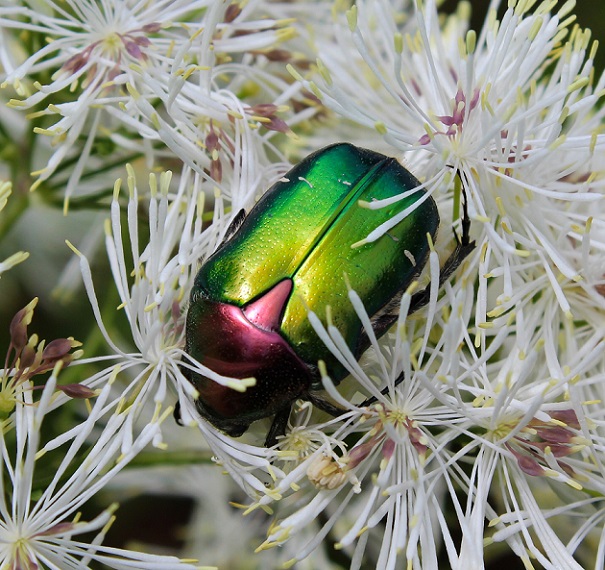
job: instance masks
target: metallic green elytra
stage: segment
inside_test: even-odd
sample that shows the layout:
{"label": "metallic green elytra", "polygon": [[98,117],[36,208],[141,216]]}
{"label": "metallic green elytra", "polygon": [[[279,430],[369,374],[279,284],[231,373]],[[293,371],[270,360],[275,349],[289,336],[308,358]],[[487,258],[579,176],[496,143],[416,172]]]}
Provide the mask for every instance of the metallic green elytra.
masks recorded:
{"label": "metallic green elytra", "polygon": [[[192,372],[185,372],[200,394],[196,406],[201,415],[231,436],[240,436],[253,421],[277,414],[267,444],[271,444],[285,427],[292,402],[299,398],[322,402],[313,392],[322,388],[316,364],[322,359],[336,384],[347,374],[312,328],[306,313],[311,310],[324,320],[327,307],[331,307],[332,321],[357,357],[367,346],[367,337],[348,297],[347,281],[363,301],[379,335],[384,333],[397,318],[390,308],[423,269],[429,252],[428,233],[434,240],[440,221],[435,201],[419,187],[420,182],[394,159],[350,144],[335,144],[309,155],[266,192],[232,234],[200,268],[192,290],[187,319],[186,353],[219,374],[239,378],[256,377],[256,385],[240,393]],[[383,223],[419,202],[404,219],[373,243],[351,247]],[[388,207],[372,210],[358,204],[406,194]],[[451,262],[451,273],[473,247],[467,243],[467,249]],[[323,409],[335,408],[327,402]]]}

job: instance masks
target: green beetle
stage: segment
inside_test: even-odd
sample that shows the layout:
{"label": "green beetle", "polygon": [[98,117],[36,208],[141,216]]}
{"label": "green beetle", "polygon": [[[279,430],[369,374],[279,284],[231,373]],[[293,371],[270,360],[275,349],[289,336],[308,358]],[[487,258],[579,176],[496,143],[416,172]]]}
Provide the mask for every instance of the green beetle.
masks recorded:
{"label": "green beetle", "polygon": [[[335,384],[348,374],[315,333],[306,315],[309,309],[322,317],[330,306],[334,323],[357,358],[368,347],[368,339],[348,297],[347,280],[363,301],[377,336],[384,334],[397,319],[396,308],[403,292],[424,268],[429,252],[428,233],[434,241],[439,225],[439,214],[434,200],[420,188],[420,182],[395,159],[345,143],[329,146],[308,156],[265,193],[246,217],[240,211],[219,249],[201,266],[192,288],[186,326],[186,352],[202,364],[221,375],[238,378],[255,377],[256,384],[241,393],[186,369],[185,374],[200,394],[195,406],[202,416],[234,438],[243,434],[253,421],[275,415],[266,443],[273,446],[278,435],[284,434],[293,401],[304,398],[334,415],[343,412],[316,394],[322,387],[316,363],[323,359]],[[468,216],[464,215],[462,239],[442,270],[440,282],[444,282],[474,247],[468,238]],[[375,242],[351,248],[381,224],[416,204],[412,212]],[[398,196],[407,191],[409,195],[387,207],[375,210],[359,207],[359,200],[372,201]],[[428,303],[427,289],[413,296],[411,312]]]}

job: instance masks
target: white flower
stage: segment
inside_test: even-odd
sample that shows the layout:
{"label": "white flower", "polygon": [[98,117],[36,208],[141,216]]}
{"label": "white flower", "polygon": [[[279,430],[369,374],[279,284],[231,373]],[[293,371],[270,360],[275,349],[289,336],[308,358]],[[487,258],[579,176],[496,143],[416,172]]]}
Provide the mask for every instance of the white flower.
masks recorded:
{"label": "white flower", "polygon": [[[149,141],[158,141],[158,133],[152,124],[142,120],[129,92],[136,92],[151,100],[156,96],[154,85],[146,85],[140,79],[147,69],[159,84],[168,85],[173,75],[177,76],[187,70],[172,68],[180,62],[196,61],[195,67],[202,75],[213,66],[216,58],[229,59],[231,54],[271,48],[292,36],[285,22],[268,19],[255,19],[250,9],[242,10],[223,1],[211,2],[207,0],[162,2],[143,4],[133,1],[99,3],[88,0],[84,2],[69,1],[68,9],[53,1],[48,2],[43,11],[22,7],[0,8],[0,29],[26,30],[50,42],[16,67],[7,66],[4,86],[13,85],[22,100],[12,100],[12,106],[28,109],[47,101],[48,107],[36,115],[59,116],[51,127],[35,129],[37,133],[51,137],[56,147],[51,158],[39,172],[34,188],[51,176],[65,159],[79,154],[65,190],[66,201],[75,190],[81,175],[95,158],[92,147],[99,134],[109,135],[119,147],[145,153],[150,160],[156,152]],[[45,73],[52,73],[50,82],[30,84],[29,79]]]}
{"label": "white flower", "polygon": [[[158,406],[164,402],[170,379],[183,378],[179,370],[184,340],[183,322],[180,305],[185,299],[195,262],[192,253],[191,243],[201,230],[201,219],[198,215],[198,207],[203,207],[203,198],[198,187],[194,187],[190,195],[184,196],[190,180],[186,177],[182,178],[176,195],[169,200],[170,172],[162,173],[159,179],[151,174],[149,181],[151,190],[147,210],[149,222],[149,235],[145,236],[146,245],[140,250],[141,238],[139,224],[141,215],[139,193],[134,174],[130,168],[128,182],[129,191],[127,223],[128,241],[124,244],[120,198],[121,180],[116,181],[110,219],[106,225],[106,245],[114,280],[122,303],[119,309],[124,311],[130,325],[131,341],[139,351],[133,353],[119,346],[105,327],[95,291],[90,267],[86,258],[72,246],[79,256],[84,282],[98,325],[113,353],[112,359],[121,361],[122,371],[139,368],[131,383],[134,410],[138,413],[142,404],[150,395]],[[85,381],[88,386],[94,387],[104,384],[111,368]],[[126,260],[132,255],[132,265]]]}
{"label": "white flower", "polygon": [[[539,265],[550,286],[556,290],[559,307],[565,312],[569,305],[558,279],[579,281],[587,269],[576,265],[565,255],[571,248],[579,252],[591,221],[602,234],[602,213],[605,178],[605,136],[599,132],[605,111],[597,102],[602,95],[605,78],[595,80],[592,63],[595,50],[589,51],[590,33],[571,27],[573,3],[566,2],[556,14],[546,1],[530,10],[530,3],[512,3],[500,21],[495,15],[499,3],[494,1],[480,35],[469,29],[468,4],[461,3],[457,14],[447,16],[437,13],[436,2],[414,3],[404,0],[392,3],[359,1],[347,14],[348,27],[338,15],[332,36],[325,34],[318,40],[320,57],[319,73],[306,83],[327,106],[356,123],[377,130],[389,144],[404,153],[412,171],[444,206],[439,196],[449,192],[449,169],[459,174],[467,195],[477,240],[483,259],[479,276],[480,295],[475,324],[482,325],[487,319],[486,292],[491,275],[503,277],[497,303],[506,303],[520,288],[517,267],[526,264]],[[592,248],[602,268],[605,249],[602,241],[592,240]],[[372,241],[398,220],[393,219],[367,237]],[[526,299],[538,294],[538,287],[528,287],[522,288]]]}
{"label": "white flower", "polygon": [[[410,564],[423,562],[423,567],[437,568],[439,545],[445,545],[451,568],[481,567],[489,554],[486,543],[506,541],[519,557],[535,556],[545,568],[578,567],[573,559],[580,540],[565,545],[565,525],[558,525],[553,514],[575,518],[586,511],[592,495],[601,496],[605,487],[600,459],[603,449],[600,414],[588,414],[584,402],[591,397],[600,402],[605,346],[600,335],[582,330],[578,342],[559,352],[554,369],[549,344],[544,342],[539,313],[515,324],[510,318],[494,329],[486,349],[477,351],[466,329],[464,311],[469,290],[459,289],[455,297],[433,298],[425,324],[405,315],[411,296],[404,294],[396,337],[373,347],[375,359],[359,367],[337,331],[316,321],[317,330],[366,393],[372,394],[378,401],[361,409],[342,397],[326,376],[323,380],[330,396],[348,412],[339,423],[295,427],[280,445],[286,458],[305,437],[321,429],[323,445],[309,446],[272,492],[252,506],[267,506],[279,498],[275,508],[279,517],[262,549],[290,541],[321,515],[324,527],[301,544],[293,562],[313,553],[329,532],[352,558],[352,568],[359,568],[372,540],[380,540],[375,564],[381,568],[397,568],[403,555]],[[583,528],[582,537],[588,536],[603,519],[595,514]],[[557,489],[560,502],[540,490],[545,479]],[[460,547],[454,547],[457,527],[463,538]],[[352,298],[363,318],[362,307],[352,292]],[[342,450],[343,441],[354,442],[350,449]],[[380,539],[373,537],[373,528],[380,528]],[[496,532],[485,531],[486,519]],[[395,380],[401,370],[404,378],[400,384]],[[523,327],[523,335],[515,335],[515,328]],[[453,307],[442,314],[438,307]],[[540,548],[531,540],[536,535]],[[450,518],[455,513],[457,525]]]}
{"label": "white flower", "polygon": [[[411,291],[402,297],[400,317],[394,338],[387,337],[380,343],[372,338],[372,351],[360,366],[339,332],[331,325],[326,328],[311,314],[313,326],[329,348],[349,370],[360,392],[372,395],[375,401],[359,407],[340,394],[327,376],[322,379],[329,395],[346,413],[337,420],[320,425],[302,425],[293,429],[281,442],[277,462],[282,454],[284,462],[298,459],[271,493],[252,506],[266,506],[278,497],[287,503],[275,505],[281,520],[272,527],[263,548],[279,545],[295,537],[321,515],[324,526],[301,544],[292,562],[303,559],[320,546],[328,532],[337,536],[337,545],[352,557],[352,568],[360,568],[369,539],[379,544],[374,563],[381,568],[396,568],[403,557],[411,564],[436,557],[441,541],[435,534],[435,525],[445,516],[443,494],[448,492],[456,499],[453,488],[458,468],[443,458],[444,451],[457,437],[460,431],[451,428],[461,422],[460,411],[449,405],[448,397],[460,372],[458,348],[465,335],[464,308],[469,288],[458,288],[458,293],[438,301],[433,287],[426,322],[406,316],[412,299]],[[360,300],[352,290],[350,297],[363,323],[370,321]],[[438,257],[432,252],[431,275],[438,282]],[[447,302],[456,308],[448,320],[440,310]],[[451,541],[451,530],[442,525],[443,541]],[[352,442],[349,450],[344,442]]]}
{"label": "white flower", "polygon": [[[269,44],[254,48],[254,35],[239,36],[251,43],[240,42],[238,49],[246,50],[240,59],[223,57],[218,49],[231,49],[227,37],[217,40],[211,36],[212,27],[192,36],[188,45],[174,54],[172,66],[168,74],[161,68],[141,67],[139,81],[128,88],[139,113],[137,118],[128,119],[133,125],[136,121],[142,131],[151,125],[155,134],[172,152],[204,178],[211,180],[223,199],[229,201],[235,210],[251,206],[268,185],[258,177],[259,171],[273,172],[272,182],[287,169],[283,150],[273,140],[284,133],[293,138],[292,128],[315,115],[316,109],[301,92],[301,84],[283,76],[283,70],[271,66],[272,52]],[[280,59],[293,60],[295,56],[285,49],[280,49]],[[280,41],[294,34],[291,28],[280,29]],[[207,49],[208,44],[216,44],[216,50]],[[247,5],[241,16],[250,12]],[[283,161],[276,164],[276,157]],[[230,170],[235,176],[227,176]]]}
{"label": "white flower", "polygon": [[[113,520],[114,505],[89,522],[81,521],[78,512],[89,499],[101,489],[153,439],[163,418],[158,418],[147,426],[123,452],[123,426],[128,416],[108,403],[117,371],[99,393],[86,419],[72,429],[42,445],[42,424],[54,398],[58,373],[61,367],[59,363],[44,387],[39,401],[33,402],[33,390],[22,390],[12,419],[3,421],[0,439],[3,463],[0,472],[3,492],[0,499],[0,565],[4,567],[29,569],[44,568],[75,568],[85,570],[92,559],[117,570],[138,567],[163,569],[195,569],[194,565],[179,561],[176,557],[151,555],[102,546],[101,542]],[[36,467],[53,455],[54,472],[41,488]],[[92,542],[85,542],[78,537],[96,533]]]}
{"label": "white flower", "polygon": [[[497,529],[488,542],[506,540],[517,555],[536,557],[544,568],[581,568],[574,559],[579,542],[565,544],[566,530],[552,517],[556,513],[573,521],[575,509],[585,504],[590,493],[602,494],[604,486],[602,468],[593,460],[602,454],[602,437],[594,428],[590,404],[586,402],[582,385],[603,382],[602,365],[605,347],[601,340],[594,337],[581,348],[570,350],[560,374],[554,376],[548,365],[548,349],[534,323],[523,322],[527,340],[516,337],[516,346],[509,344],[506,356],[486,363],[464,363],[468,372],[459,377],[459,405],[467,419],[457,427],[469,438],[462,452],[475,457],[472,472],[463,476],[461,485],[467,489],[466,524],[462,526],[464,534],[461,558],[481,552],[486,539],[479,531],[486,519]],[[473,398],[472,405],[464,404],[469,395]],[[549,486],[554,492],[546,492]]]}
{"label": "white flower", "polygon": [[[121,301],[119,309],[124,311],[130,327],[125,346],[105,326],[94,285],[91,269],[85,256],[71,246],[79,256],[84,283],[98,325],[111,351],[110,356],[82,359],[79,363],[111,361],[111,366],[82,381],[84,385],[93,389],[104,385],[112,373],[115,363],[119,363],[123,377],[129,373],[130,378],[117,397],[128,404],[127,419],[122,427],[125,442],[134,439],[140,421],[144,425],[175,405],[174,392],[178,393],[183,423],[201,430],[220,463],[251,495],[265,494],[269,472],[275,479],[280,471],[270,466],[271,451],[236,441],[223,434],[199,416],[192,403],[198,393],[183,374],[182,368],[192,369],[215,381],[241,390],[249,381],[225,378],[194,361],[184,351],[185,308],[197,269],[198,258],[209,256],[223,239],[229,218],[224,215],[220,197],[215,201],[215,222],[207,228],[202,228],[206,183],[186,167],[175,194],[170,193],[170,172],[150,176],[150,194],[146,212],[150,232],[142,238],[140,227],[141,199],[132,169],[128,181],[127,241],[124,241],[120,200],[121,181],[116,182],[111,218],[106,227],[106,246],[114,279]],[[160,448],[165,446],[159,429],[153,443]],[[129,352],[130,344],[136,346],[136,352]],[[147,244],[139,251],[141,241]]]}

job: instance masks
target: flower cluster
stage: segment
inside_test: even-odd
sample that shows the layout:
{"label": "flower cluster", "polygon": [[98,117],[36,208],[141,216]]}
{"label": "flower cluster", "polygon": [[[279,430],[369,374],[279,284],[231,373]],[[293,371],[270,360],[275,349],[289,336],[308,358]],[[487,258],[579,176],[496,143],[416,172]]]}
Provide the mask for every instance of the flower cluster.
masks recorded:
{"label": "flower cluster", "polygon": [[[73,218],[83,206],[102,212],[84,237],[65,240],[77,262],[92,314],[84,346],[69,337],[45,343],[27,332],[37,300],[18,312],[12,321],[0,396],[3,449],[0,558],[10,568],[88,568],[93,561],[115,568],[194,568],[186,559],[101,545],[116,515],[113,503],[83,523],[78,512],[107,492],[147,485],[148,493],[177,492],[196,506],[181,555],[212,556],[207,562],[234,566],[253,542],[260,565],[275,567],[481,568],[497,557],[505,546],[528,567],[578,568],[602,565],[605,498],[603,390],[605,378],[605,147],[603,98],[605,77],[598,77],[589,32],[574,24],[573,2],[493,1],[480,31],[471,29],[469,5],[462,1],[454,14],[443,14],[435,0],[359,0],[346,10],[343,2],[285,3],[212,0],[139,3],[130,0],[47,2],[39,10],[16,4],[0,8],[2,84],[12,110],[26,110],[32,154],[35,158],[33,190]],[[418,178],[421,187],[384,200],[358,201],[360,211],[383,211],[421,189],[427,197],[369,230],[352,248],[370,248],[382,238],[397,241],[392,231],[424,201],[434,200],[441,222],[425,263],[378,316],[368,311],[369,301],[346,280],[351,317],[363,327],[363,342],[353,346],[333,306],[305,316],[332,360],[310,363],[317,384],[292,401],[291,415],[254,421],[241,438],[228,436],[209,421],[199,394],[246,394],[258,380],[223,375],[186,352],[188,307],[199,298],[195,273],[236,230],[244,214],[272,183],[288,184],[289,160],[342,139],[395,157]],[[236,530],[224,538],[211,529],[213,520]],[[27,258],[19,253],[0,265],[0,272]],[[229,478],[210,476],[216,463]],[[103,234],[107,260],[97,254]],[[189,380],[201,374],[210,388]],[[11,166],[21,189],[23,172]],[[170,463],[177,476],[159,469]],[[0,210],[10,188],[0,192]],[[402,243],[405,258],[417,261]],[[283,231],[297,231],[295,219]]]}
{"label": "flower cluster", "polygon": [[[356,441],[346,454],[329,462],[330,449],[316,453],[307,477],[317,489],[317,499],[281,520],[266,545],[281,543],[326,509],[324,532],[338,535],[337,546],[350,552],[353,567],[360,567],[374,528],[381,538],[377,566],[394,569],[401,555],[411,564],[431,567],[445,548],[451,567],[480,567],[485,563],[486,543],[506,541],[521,559],[536,558],[545,568],[578,567],[582,540],[598,530],[597,516],[576,536],[566,536],[551,520],[554,514],[575,517],[602,503],[592,494],[602,481],[593,464],[601,446],[600,413],[594,408],[603,396],[593,392],[602,377],[604,360],[602,283],[604,278],[603,205],[604,161],[603,114],[595,104],[602,95],[604,79],[595,79],[589,33],[573,26],[569,2],[553,13],[551,4],[513,3],[499,20],[491,9],[480,35],[469,29],[466,7],[444,20],[431,3],[410,10],[408,4],[359,2],[335,23],[333,35],[322,35],[317,72],[307,77],[291,68],[291,72],[334,112],[371,129],[389,145],[404,154],[410,170],[423,173],[422,183],[445,211],[456,211],[461,187],[470,212],[477,249],[426,316],[421,329],[396,328],[394,345],[375,347],[381,397],[371,377],[363,381],[363,370],[350,370],[364,392],[376,395],[376,403],[350,417],[345,441]],[[458,547],[443,505],[452,505],[463,540]],[[340,474],[352,471],[362,482],[362,493],[356,496]],[[373,242],[400,220],[395,218],[365,238]],[[325,380],[329,392],[344,408],[348,405]],[[330,473],[342,488],[333,489],[325,482]],[[318,545],[317,539],[300,552],[301,558]],[[452,172],[462,183],[452,193]],[[496,529],[491,536],[483,530],[486,521]],[[366,206],[379,209],[387,204],[376,201]],[[434,544],[435,528],[440,528],[440,543]],[[543,493],[546,479],[555,493]],[[405,366],[401,384],[393,381]],[[415,352],[413,339],[424,339]]]}
{"label": "flower cluster", "polygon": [[[263,149],[274,133],[290,131],[281,115],[300,90],[269,69],[280,45],[295,34],[288,20],[265,18],[263,1],[246,6],[203,0],[193,2],[181,1],[146,5],[129,1],[100,4],[92,1],[68,3],[66,8],[53,1],[46,2],[46,9],[8,7],[0,9],[0,24],[6,37],[1,49],[5,72],[3,87],[13,86],[15,97],[8,102],[13,108],[32,111],[29,117],[37,120],[36,135],[50,139],[50,146],[38,143],[48,150],[44,166],[37,169],[33,188],[38,188],[70,163],[67,181],[63,182],[65,203],[79,189],[81,180],[112,163],[123,165],[125,151],[131,160],[144,156],[149,166],[176,156],[220,185],[224,163],[238,162],[241,152],[261,152],[256,160],[265,160]],[[25,32],[32,37],[32,42],[45,41],[48,33],[53,40],[20,63],[21,51],[14,45]],[[254,93],[254,103],[238,94]],[[289,51],[282,50],[281,59],[290,60]],[[290,125],[298,121],[289,113]],[[97,147],[105,145],[100,157]]]}

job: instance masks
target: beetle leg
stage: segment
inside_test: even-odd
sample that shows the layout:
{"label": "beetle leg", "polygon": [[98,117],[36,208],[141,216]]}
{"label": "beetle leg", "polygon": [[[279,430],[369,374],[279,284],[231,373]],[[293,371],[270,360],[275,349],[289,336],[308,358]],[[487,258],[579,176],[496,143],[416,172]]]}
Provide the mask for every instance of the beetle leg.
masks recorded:
{"label": "beetle leg", "polygon": [[[439,289],[445,283],[454,272],[462,263],[467,256],[472,252],[475,247],[475,242],[470,240],[470,218],[468,214],[468,209],[466,195],[463,187],[462,192],[464,196],[463,205],[463,216],[461,221],[462,231],[461,237],[454,231],[456,238],[456,247],[443,266],[440,271],[439,284]],[[430,299],[430,285],[423,290],[413,295],[411,299],[409,314],[411,314],[427,304]]]}
{"label": "beetle leg", "polygon": [[[348,410],[339,407],[319,397],[309,393],[306,397],[315,407],[335,417],[342,415],[348,411]],[[375,395],[361,402],[357,407],[366,407],[375,403],[378,399]],[[403,371],[395,381],[393,387],[398,386],[404,379]],[[380,393],[385,396],[388,394],[390,387],[385,387]]]}
{"label": "beetle leg", "polygon": [[265,442],[265,447],[269,448],[277,444],[277,440],[278,436],[283,436],[285,433],[291,410],[291,405],[286,407],[275,414],[273,421],[267,435]]}
{"label": "beetle leg", "polygon": [[[372,396],[361,403],[357,407],[366,407],[371,405],[377,402],[378,400],[377,396]],[[398,386],[404,379],[404,373],[402,372],[397,378],[394,383],[393,387]],[[380,393],[385,397],[388,393],[390,387],[385,387]]]}
{"label": "beetle leg", "polygon": [[[269,448],[277,444],[278,440],[277,438],[285,434],[287,425],[291,411],[291,405],[276,413],[266,438],[265,443],[265,447]],[[335,417],[337,417],[349,411],[339,407],[313,394],[308,393],[300,399],[306,399],[319,409]]]}
{"label": "beetle leg", "polygon": [[323,411],[333,416],[333,417],[337,417],[347,412],[348,410],[339,407],[318,396],[308,393],[304,398],[311,402],[314,406]]}
{"label": "beetle leg", "polygon": [[[470,240],[470,220],[465,192],[463,186],[463,216],[461,222],[462,234],[459,238],[455,231],[457,245],[440,270],[439,289],[444,284],[475,247],[475,242]],[[379,314],[372,319],[372,327],[377,338],[381,336],[398,320],[398,309],[403,290],[393,298]],[[411,314],[426,305],[430,299],[430,285],[412,296],[408,313]],[[362,332],[357,348],[357,354],[361,354],[371,344],[366,334]]]}
{"label": "beetle leg", "polygon": [[[284,435],[291,411],[291,407],[287,407],[277,412],[267,435],[264,446],[268,448],[276,445],[278,436]],[[349,411],[339,407],[318,396],[308,393],[303,397],[319,409],[335,417],[338,417]],[[373,396],[362,402],[358,407],[366,407],[376,402],[378,398]],[[403,371],[394,382],[394,386],[399,385],[404,379]],[[381,392],[382,395],[387,395],[389,387],[385,387]]]}
{"label": "beetle leg", "polygon": [[286,433],[286,427],[288,427],[288,421],[290,418],[290,413],[293,407],[289,406],[276,413],[267,434],[267,439],[265,439],[265,447],[273,447],[277,442],[277,437]]}
{"label": "beetle leg", "polygon": [[184,425],[182,421],[181,413],[180,412],[181,406],[179,401],[177,401],[174,408],[173,412],[173,416],[175,420],[175,421],[179,426],[183,426]]}

